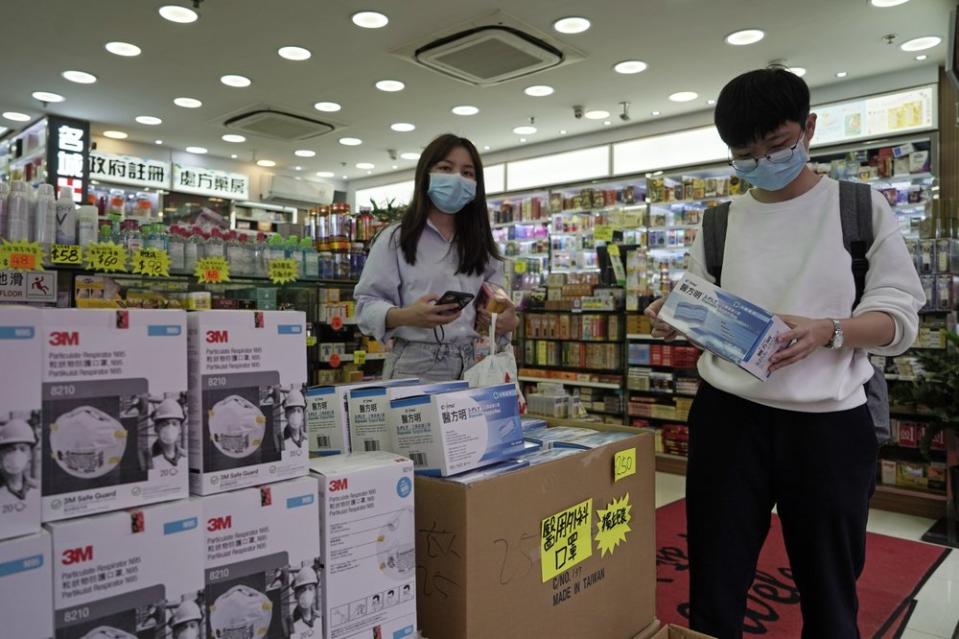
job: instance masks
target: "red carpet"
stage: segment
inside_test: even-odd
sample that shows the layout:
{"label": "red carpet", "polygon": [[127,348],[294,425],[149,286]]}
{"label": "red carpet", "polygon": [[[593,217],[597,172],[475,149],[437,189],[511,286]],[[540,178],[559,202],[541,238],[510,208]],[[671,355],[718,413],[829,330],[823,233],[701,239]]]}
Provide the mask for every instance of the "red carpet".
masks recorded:
{"label": "red carpet", "polygon": [[[860,602],[859,626],[863,638],[890,639],[899,636],[913,610],[915,594],[949,553],[948,549],[877,534],[869,533],[867,541],[867,558],[864,572],[858,583]],[[757,576],[749,595],[749,603],[745,622],[746,636],[759,635],[770,638],[793,639],[800,636],[801,620],[798,592],[790,576],[789,563],[783,543],[779,520],[773,515],[770,532],[760,557]],[[685,501],[681,500],[657,510],[657,611],[659,619],[666,623],[688,624],[688,565],[685,534]]]}

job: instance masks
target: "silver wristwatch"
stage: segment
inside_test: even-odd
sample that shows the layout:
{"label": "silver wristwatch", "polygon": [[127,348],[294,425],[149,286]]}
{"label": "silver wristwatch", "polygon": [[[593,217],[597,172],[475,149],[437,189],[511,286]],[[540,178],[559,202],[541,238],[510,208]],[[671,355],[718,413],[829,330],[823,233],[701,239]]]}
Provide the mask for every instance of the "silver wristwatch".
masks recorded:
{"label": "silver wristwatch", "polygon": [[843,348],[844,342],[844,332],[839,321],[834,319],[831,321],[833,325],[833,334],[831,340],[826,344],[826,348],[834,350],[839,350]]}

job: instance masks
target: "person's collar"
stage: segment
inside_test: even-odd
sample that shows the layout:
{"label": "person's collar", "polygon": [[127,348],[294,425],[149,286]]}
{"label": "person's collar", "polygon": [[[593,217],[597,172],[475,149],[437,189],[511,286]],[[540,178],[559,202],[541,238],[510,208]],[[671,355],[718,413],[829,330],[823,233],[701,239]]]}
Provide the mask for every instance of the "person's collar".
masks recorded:
{"label": "person's collar", "polygon": [[433,230],[441,240],[449,244],[452,240],[446,239],[442,232],[435,226],[431,220],[427,219],[427,227]]}

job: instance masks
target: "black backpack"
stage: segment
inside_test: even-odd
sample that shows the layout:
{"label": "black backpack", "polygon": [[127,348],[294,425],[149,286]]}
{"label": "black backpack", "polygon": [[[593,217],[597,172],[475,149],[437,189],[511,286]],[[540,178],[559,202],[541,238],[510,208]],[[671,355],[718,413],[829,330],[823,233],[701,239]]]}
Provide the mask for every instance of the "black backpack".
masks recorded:
{"label": "black backpack", "polygon": [[[866,255],[874,240],[872,217],[872,194],[868,184],[840,181],[840,212],[844,246],[851,256],[851,269],[855,284],[855,298],[853,309],[858,305],[864,292],[869,263]],[[703,218],[702,229],[707,271],[716,281],[716,286],[721,286],[722,267],[730,206],[730,202],[725,202],[706,211]],[[877,437],[880,443],[884,443],[890,439],[890,415],[887,384],[883,371],[874,366],[875,373],[865,384],[868,408],[872,417]]]}

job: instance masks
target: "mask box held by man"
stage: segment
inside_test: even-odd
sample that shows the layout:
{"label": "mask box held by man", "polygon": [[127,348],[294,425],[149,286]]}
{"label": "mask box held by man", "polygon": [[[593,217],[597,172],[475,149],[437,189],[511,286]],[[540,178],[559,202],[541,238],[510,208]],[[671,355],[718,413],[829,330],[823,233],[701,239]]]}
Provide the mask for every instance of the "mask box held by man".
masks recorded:
{"label": "mask box held by man", "polygon": [[55,638],[60,639],[79,639],[89,637],[145,637],[169,627],[173,637],[190,636],[189,630],[202,628],[203,576],[203,539],[200,502],[196,500],[180,500],[164,504],[47,524],[52,535]]}
{"label": "mask box held by man", "polygon": [[308,472],[305,387],[306,377],[305,313],[293,311],[235,311],[217,310],[191,313],[189,317],[189,380],[191,416],[190,463],[190,489],[195,494],[207,495],[301,476]]}
{"label": "mask box held by man", "polygon": [[41,515],[41,472],[42,468],[41,421],[42,335],[40,310],[16,307],[0,308],[0,362],[6,363],[6,373],[0,388],[0,539],[36,532],[40,529]]}
{"label": "mask box held by man", "polygon": [[19,639],[48,639],[53,636],[51,540],[48,532],[42,529],[38,532],[0,542],[0,592],[4,593],[0,599],[0,617],[2,624],[1,636]]}
{"label": "mask box held by man", "polygon": [[44,344],[42,398],[43,446],[42,502],[44,522],[187,497],[188,491],[186,380],[186,313],[176,310],[45,309],[43,313],[43,334]]}
{"label": "mask box held by man", "polygon": [[276,483],[208,496],[201,499],[205,529],[205,590],[206,612],[213,637],[278,637],[294,639],[321,638],[322,621],[318,574],[321,567],[317,480],[308,476]]}
{"label": "mask box held by man", "polygon": [[312,473],[319,481],[322,563],[325,568],[322,577],[326,639],[351,639],[358,637],[413,639],[416,634],[416,593],[413,469],[411,461],[386,452],[375,452],[322,458],[311,462]]}

